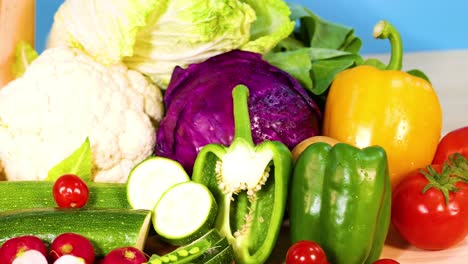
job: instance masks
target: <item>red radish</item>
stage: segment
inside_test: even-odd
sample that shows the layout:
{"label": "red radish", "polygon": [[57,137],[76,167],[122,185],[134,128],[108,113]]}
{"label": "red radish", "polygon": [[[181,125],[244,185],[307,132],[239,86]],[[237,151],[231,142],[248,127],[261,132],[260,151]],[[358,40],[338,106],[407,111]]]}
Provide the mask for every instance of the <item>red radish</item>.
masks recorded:
{"label": "red radish", "polygon": [[138,249],[134,247],[123,247],[115,249],[108,253],[101,264],[139,264],[146,263],[147,259],[144,253]]}
{"label": "red radish", "polygon": [[42,255],[47,256],[47,249],[43,241],[39,238],[35,236],[29,235],[21,236],[9,239],[0,247],[0,264],[10,264],[20,255],[25,252],[29,250],[35,250],[41,253]]}
{"label": "red radish", "polygon": [[90,241],[85,237],[81,235],[74,233],[63,233],[56,237],[53,241],[51,245],[50,252],[50,258],[52,262],[56,261],[60,257],[64,255],[71,255],[82,258],[86,264],[93,264],[95,257],[94,248]]}
{"label": "red radish", "polygon": [[85,260],[83,258],[72,255],[64,255],[60,257],[52,264],[84,264],[85,262]]}
{"label": "red radish", "polygon": [[13,264],[32,264],[30,263],[39,264],[48,264],[47,260],[43,253],[37,250],[35,250],[31,249],[23,252],[16,257],[12,263]]}

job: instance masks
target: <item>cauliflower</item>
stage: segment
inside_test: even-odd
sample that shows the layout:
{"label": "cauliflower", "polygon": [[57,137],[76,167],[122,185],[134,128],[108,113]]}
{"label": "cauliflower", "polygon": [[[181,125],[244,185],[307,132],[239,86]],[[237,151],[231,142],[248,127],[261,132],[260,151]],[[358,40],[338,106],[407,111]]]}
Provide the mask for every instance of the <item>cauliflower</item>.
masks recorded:
{"label": "cauliflower", "polygon": [[161,91],[138,72],[130,70],[123,64],[104,66],[77,49],[60,47],[47,49],[29,66],[23,76],[11,82],[0,91],[0,159],[8,180],[41,180],[46,178],[50,169],[68,156],[82,144],[87,136],[90,141],[93,157],[93,180],[101,182],[125,182],[131,169],[139,162],[152,154],[156,142],[155,133],[164,111]]}

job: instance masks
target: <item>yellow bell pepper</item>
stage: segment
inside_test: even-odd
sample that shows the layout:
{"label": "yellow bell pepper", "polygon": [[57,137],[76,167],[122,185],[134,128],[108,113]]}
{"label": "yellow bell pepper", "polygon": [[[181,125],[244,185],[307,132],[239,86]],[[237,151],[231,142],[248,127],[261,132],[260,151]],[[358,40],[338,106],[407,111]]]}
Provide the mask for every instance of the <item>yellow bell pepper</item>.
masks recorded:
{"label": "yellow bell pepper", "polygon": [[361,148],[373,145],[378,145],[384,148],[387,153],[391,179],[393,187],[409,172],[427,165],[431,163],[441,135],[442,121],[442,112],[438,96],[429,82],[422,78],[417,77],[401,71],[403,49],[401,39],[396,29],[386,21],[380,21],[374,29],[374,36],[381,39],[389,38],[393,52],[386,70],[381,70],[373,66],[363,65],[346,70],[337,75],[330,88],[325,107],[323,134],[341,141]]}

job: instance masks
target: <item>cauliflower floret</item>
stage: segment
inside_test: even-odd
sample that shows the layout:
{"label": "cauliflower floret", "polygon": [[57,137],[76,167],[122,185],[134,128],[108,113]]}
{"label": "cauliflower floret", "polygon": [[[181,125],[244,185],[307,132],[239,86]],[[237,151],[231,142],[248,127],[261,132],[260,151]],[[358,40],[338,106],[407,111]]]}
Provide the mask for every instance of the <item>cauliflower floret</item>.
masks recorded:
{"label": "cauliflower floret", "polygon": [[13,81],[0,90],[0,157],[8,180],[41,180],[46,178],[49,170],[69,155],[81,145],[87,136],[90,140],[93,158],[93,180],[103,182],[125,182],[132,167],[153,153],[155,142],[155,132],[163,114],[164,108],[160,89],[152,84],[140,73],[128,69],[122,64],[107,66],[102,65],[77,49],[63,48],[48,48],[29,66],[23,76]]}

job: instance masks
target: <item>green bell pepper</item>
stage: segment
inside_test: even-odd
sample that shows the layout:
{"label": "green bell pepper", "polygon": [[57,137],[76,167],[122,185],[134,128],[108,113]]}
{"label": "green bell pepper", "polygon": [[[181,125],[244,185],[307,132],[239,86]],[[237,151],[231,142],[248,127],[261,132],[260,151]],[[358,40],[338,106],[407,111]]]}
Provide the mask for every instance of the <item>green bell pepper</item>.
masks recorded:
{"label": "green bell pepper", "polygon": [[267,140],[257,145],[253,144],[250,119],[248,109],[248,88],[242,85],[237,85],[233,90],[235,133],[233,141],[229,147],[218,144],[209,144],[203,147],[197,156],[194,166],[192,180],[206,185],[213,194],[219,207],[215,227],[226,237],[234,249],[236,263],[241,264],[253,263],[258,264],[264,263],[270,255],[276,243],[282,225],[287,199],[288,182],[292,172],[292,154],[283,143]]}
{"label": "green bell pepper", "polygon": [[314,241],[321,245],[326,253],[329,261],[334,264],[355,264],[372,263],[380,257],[390,224],[391,196],[391,187],[386,154],[383,148],[376,146],[360,149],[344,143],[339,143],[331,147],[328,143],[318,142],[307,147],[300,155],[295,166],[291,186],[289,205],[291,239],[293,243],[302,240],[309,240]]}

